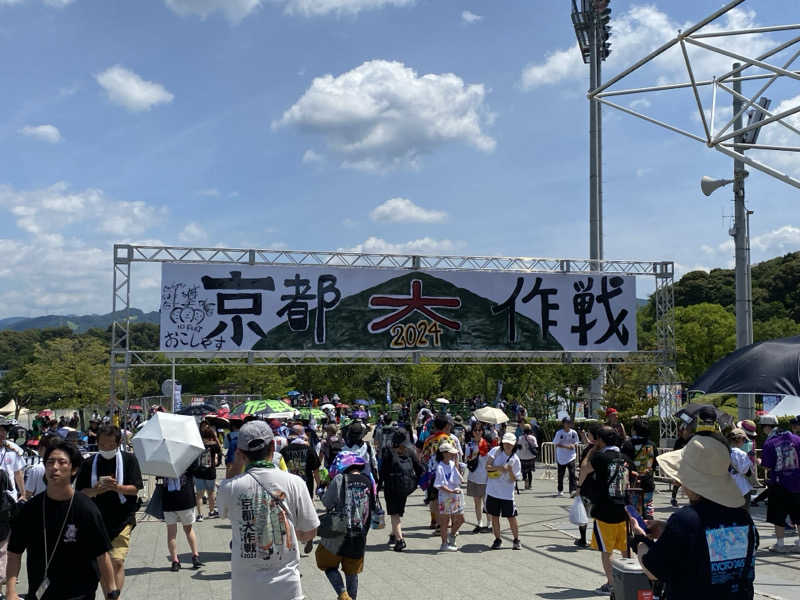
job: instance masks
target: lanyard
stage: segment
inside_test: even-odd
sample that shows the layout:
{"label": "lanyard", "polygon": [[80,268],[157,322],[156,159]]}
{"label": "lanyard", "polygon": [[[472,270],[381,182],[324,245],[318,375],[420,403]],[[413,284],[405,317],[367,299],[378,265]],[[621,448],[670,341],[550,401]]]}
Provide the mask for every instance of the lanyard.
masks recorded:
{"label": "lanyard", "polygon": [[52,552],[48,559],[47,552],[47,529],[45,515],[45,506],[47,498],[46,493],[42,503],[44,546],[44,552],[45,564],[44,577],[47,578],[47,573],[50,565],[54,557],[68,519],[76,491],[71,497],[64,520],[62,524]]}

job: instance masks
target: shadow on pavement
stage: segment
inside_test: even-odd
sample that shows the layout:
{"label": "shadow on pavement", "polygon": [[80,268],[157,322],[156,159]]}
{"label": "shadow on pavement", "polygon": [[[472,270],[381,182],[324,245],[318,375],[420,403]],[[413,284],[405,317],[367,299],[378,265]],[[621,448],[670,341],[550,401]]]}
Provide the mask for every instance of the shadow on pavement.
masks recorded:
{"label": "shadow on pavement", "polygon": [[125,568],[125,576],[128,577],[158,572],[169,572],[171,569],[171,564],[163,567],[153,567],[149,566],[139,567]]}
{"label": "shadow on pavement", "polygon": [[229,580],[231,577],[231,572],[229,571],[225,573],[211,574],[205,574],[201,570],[192,575],[192,579],[203,581],[212,581]]}
{"label": "shadow on pavement", "polygon": [[585,598],[588,596],[596,596],[597,594],[595,590],[586,590],[562,588],[560,591],[548,592],[540,592],[536,597],[554,600],[564,599],[562,600],[571,599]]}

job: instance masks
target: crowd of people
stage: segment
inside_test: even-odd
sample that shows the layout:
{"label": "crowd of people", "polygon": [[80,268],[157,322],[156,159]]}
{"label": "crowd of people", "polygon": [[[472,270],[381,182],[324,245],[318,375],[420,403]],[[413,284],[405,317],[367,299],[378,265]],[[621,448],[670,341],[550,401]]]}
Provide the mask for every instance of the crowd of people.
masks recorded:
{"label": "crowd of people", "polygon": [[[530,488],[545,438],[539,423],[516,411],[517,422],[492,423],[422,407],[415,416],[406,408],[393,420],[381,414],[374,426],[356,418],[318,428],[313,420],[249,420],[233,417],[226,435],[205,421],[198,423],[204,450],[179,478],[157,478],[158,507],[148,506],[166,525],[170,570],[179,572],[178,523],[183,528],[194,570],[203,567],[195,524],[204,519],[227,518],[231,524],[232,598],[241,599],[262,595],[290,599],[301,598],[300,554],[312,554],[340,600],[357,599],[359,575],[365,567],[367,534],[389,522],[388,545],[397,553],[408,549],[403,524],[408,497],[421,487],[430,515],[430,531],[440,537],[440,553],[457,552],[465,515],[474,510],[474,534],[487,534],[487,550],[501,549],[504,524],[511,532],[511,550],[522,550],[519,533],[517,495]],[[574,544],[598,550],[606,579],[599,591],[613,594],[613,554],[634,554],[666,598],[752,598],[758,534],[748,508],[767,498],[767,521],[775,526],[776,541],[769,550],[781,553],[800,549],[800,540],[791,547],[786,541],[787,529],[800,526],[800,419],[792,420],[791,431],[781,430],[773,416],[739,423],[722,434],[713,418],[701,412],[681,429],[673,451],[659,455],[646,419],[633,420],[629,437],[613,407],[608,409],[605,423],[592,422],[576,431],[566,417],[552,439],[556,469],[556,496],[563,497],[565,476],[579,534]],[[22,556],[26,555],[29,592],[40,599],[93,598],[99,584],[107,598],[118,598],[124,585],[125,565],[143,482],[136,456],[123,450],[121,428],[100,419],[95,431],[97,451],[84,460],[76,445],[49,426],[41,431],[38,447],[42,462],[26,471],[21,449],[6,438],[10,424],[0,421],[0,569],[5,575],[8,598],[15,599]],[[680,487],[690,501],[664,521],[656,520],[653,501],[656,469],[673,481],[671,501],[676,506]],[[751,503],[757,464],[755,444],[759,426],[766,437],[760,460],[768,475],[765,492]],[[217,481],[217,470],[224,465],[224,479]],[[318,514],[314,498],[324,510]]]}

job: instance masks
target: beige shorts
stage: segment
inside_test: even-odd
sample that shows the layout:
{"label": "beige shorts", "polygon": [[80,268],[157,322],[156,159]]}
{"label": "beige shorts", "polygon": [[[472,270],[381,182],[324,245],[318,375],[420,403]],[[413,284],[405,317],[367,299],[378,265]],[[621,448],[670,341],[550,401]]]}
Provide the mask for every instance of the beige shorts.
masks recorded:
{"label": "beige shorts", "polygon": [[466,495],[473,498],[478,497],[483,498],[486,494],[486,484],[481,484],[468,480],[466,490]]}
{"label": "beige shorts", "polygon": [[112,547],[109,553],[112,560],[124,562],[129,550],[132,529],[131,524],[127,525],[111,543]]}
{"label": "beige shorts", "polygon": [[164,520],[167,525],[173,525],[179,522],[183,525],[190,525],[195,522],[196,514],[195,507],[179,511],[164,511]]}

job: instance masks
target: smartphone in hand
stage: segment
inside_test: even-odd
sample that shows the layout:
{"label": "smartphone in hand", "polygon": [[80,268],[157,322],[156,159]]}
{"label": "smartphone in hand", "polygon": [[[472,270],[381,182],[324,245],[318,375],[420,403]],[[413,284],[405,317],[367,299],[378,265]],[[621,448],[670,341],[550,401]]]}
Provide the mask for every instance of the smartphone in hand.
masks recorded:
{"label": "smartphone in hand", "polygon": [[628,504],[625,507],[628,514],[635,519],[644,532],[648,534],[648,528],[646,523],[643,518],[638,512],[636,508],[632,505]]}

